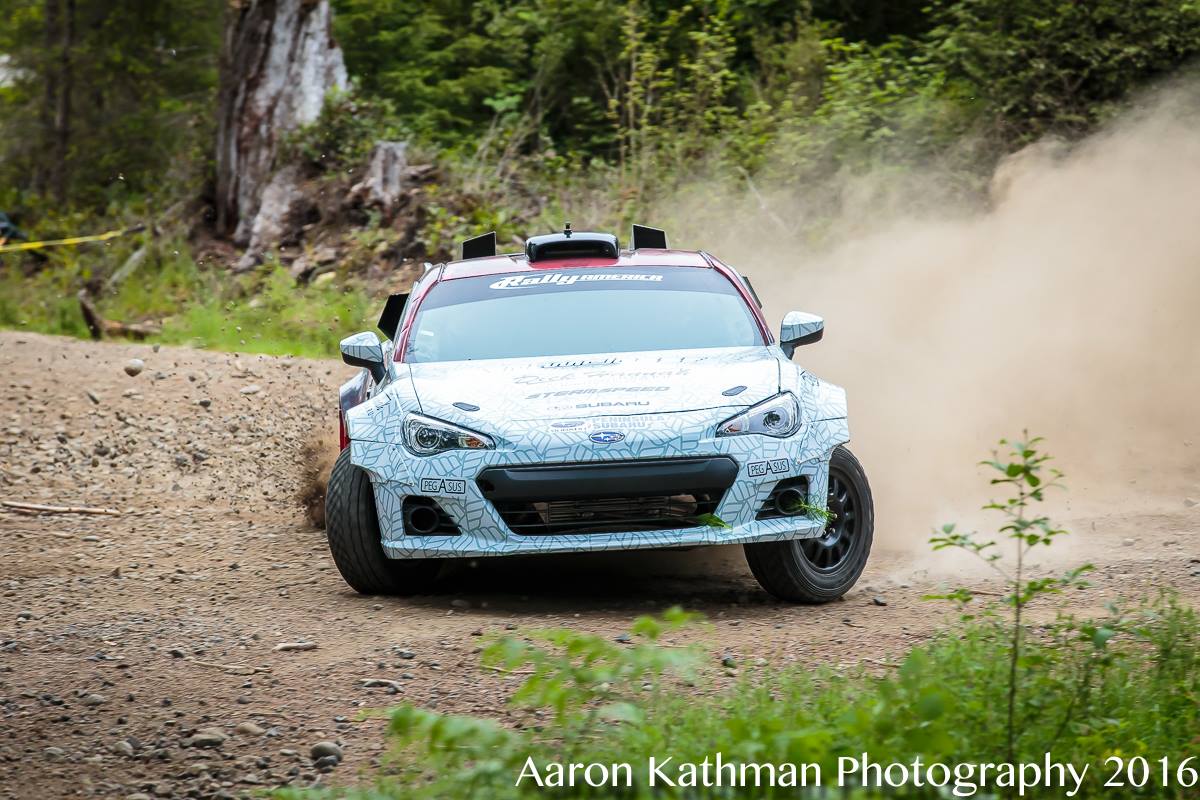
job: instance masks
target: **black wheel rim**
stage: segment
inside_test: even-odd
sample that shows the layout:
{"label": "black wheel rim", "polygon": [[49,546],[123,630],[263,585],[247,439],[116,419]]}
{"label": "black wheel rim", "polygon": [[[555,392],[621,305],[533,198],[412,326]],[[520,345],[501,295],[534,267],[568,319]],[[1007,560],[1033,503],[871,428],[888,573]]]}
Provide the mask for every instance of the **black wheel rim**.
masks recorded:
{"label": "black wheel rim", "polygon": [[844,473],[836,469],[831,469],[829,479],[828,510],[831,516],[822,535],[818,537],[799,541],[801,552],[810,565],[823,572],[832,572],[841,567],[853,551],[859,529],[861,504],[857,489]]}

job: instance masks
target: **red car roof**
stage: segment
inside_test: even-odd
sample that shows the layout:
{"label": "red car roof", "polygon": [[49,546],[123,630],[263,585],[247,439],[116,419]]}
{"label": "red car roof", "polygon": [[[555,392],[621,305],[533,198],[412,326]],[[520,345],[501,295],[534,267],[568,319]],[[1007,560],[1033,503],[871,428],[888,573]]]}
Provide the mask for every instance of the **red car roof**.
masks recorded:
{"label": "red car roof", "polygon": [[710,268],[715,265],[702,253],[695,251],[651,249],[623,252],[617,259],[605,258],[575,258],[538,261],[531,264],[522,253],[472,259],[447,263],[441,275],[441,280],[491,275],[503,273],[580,268],[619,267],[659,267],[663,266],[680,267]]}

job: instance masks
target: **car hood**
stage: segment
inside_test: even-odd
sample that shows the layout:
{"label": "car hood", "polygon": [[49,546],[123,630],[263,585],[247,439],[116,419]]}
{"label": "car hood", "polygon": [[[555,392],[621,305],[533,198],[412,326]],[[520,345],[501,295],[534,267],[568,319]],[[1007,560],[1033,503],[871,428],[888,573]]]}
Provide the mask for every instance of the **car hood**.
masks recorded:
{"label": "car hood", "polygon": [[573,356],[407,364],[415,392],[423,413],[449,420],[479,419],[520,421],[677,412],[726,407],[745,407],[779,392],[779,358],[774,347],[758,346]]}

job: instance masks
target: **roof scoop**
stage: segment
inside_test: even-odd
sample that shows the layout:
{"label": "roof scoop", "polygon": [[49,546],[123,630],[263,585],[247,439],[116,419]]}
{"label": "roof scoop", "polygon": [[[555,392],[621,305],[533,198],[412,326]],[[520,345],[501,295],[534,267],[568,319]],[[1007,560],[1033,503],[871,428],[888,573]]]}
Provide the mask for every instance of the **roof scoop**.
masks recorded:
{"label": "roof scoop", "polygon": [[554,259],[591,258],[606,258],[617,259],[619,255],[619,240],[614,234],[579,231],[573,231],[568,221],[562,233],[549,234],[530,237],[526,242],[526,256],[530,263]]}

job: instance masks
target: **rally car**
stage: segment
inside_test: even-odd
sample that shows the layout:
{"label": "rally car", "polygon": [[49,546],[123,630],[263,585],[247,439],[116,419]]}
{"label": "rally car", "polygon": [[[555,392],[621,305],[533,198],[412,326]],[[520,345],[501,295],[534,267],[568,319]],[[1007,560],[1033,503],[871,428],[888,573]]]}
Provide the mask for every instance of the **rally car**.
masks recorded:
{"label": "rally car", "polygon": [[821,602],[838,598],[853,586],[865,566],[873,536],[873,500],[863,469],[845,445],[849,438],[845,392],[790,362],[794,350],[823,336],[823,318],[795,310],[784,317],[778,341],[771,334],[750,281],[706,252],[668,249],[664,231],[635,225],[631,249],[621,250],[616,235],[573,231],[530,237],[521,253],[497,254],[494,233],[463,242],[461,260],[429,267],[407,295],[391,295],[379,321],[386,340],[369,331],[341,341],[343,361],[363,369],[340,389],[341,449],[327,488],[327,530],[332,556],[345,581],[358,592],[408,594],[428,591],[446,560],[494,556],[741,544],[752,572],[767,592],[790,601]]}

